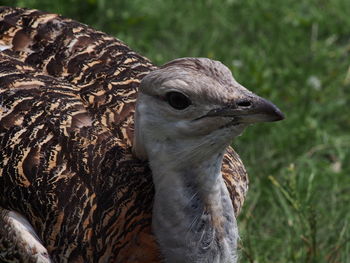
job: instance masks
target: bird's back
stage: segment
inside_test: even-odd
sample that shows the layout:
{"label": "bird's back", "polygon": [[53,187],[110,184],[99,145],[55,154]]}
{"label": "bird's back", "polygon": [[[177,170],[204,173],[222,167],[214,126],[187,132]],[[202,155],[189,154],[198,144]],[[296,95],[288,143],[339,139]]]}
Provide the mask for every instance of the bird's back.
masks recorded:
{"label": "bird's back", "polygon": [[0,45],[9,46],[11,51],[15,51],[18,59],[47,75],[66,80],[72,84],[80,95],[82,102],[90,113],[113,131],[117,135],[128,139],[132,138],[130,131],[133,122],[134,104],[136,99],[138,86],[142,77],[155,68],[150,61],[134,52],[122,42],[112,37],[69,19],[36,10],[29,10],[9,8],[3,8],[0,12],[1,23],[0,32]]}

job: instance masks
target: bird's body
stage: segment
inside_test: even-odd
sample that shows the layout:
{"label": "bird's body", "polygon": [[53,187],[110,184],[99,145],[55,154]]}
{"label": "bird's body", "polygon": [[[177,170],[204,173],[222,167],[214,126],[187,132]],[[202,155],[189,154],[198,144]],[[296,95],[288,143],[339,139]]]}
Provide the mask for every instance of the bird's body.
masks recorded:
{"label": "bird's body", "polygon": [[[166,70],[177,72],[182,68],[195,75],[200,73],[209,78],[219,77],[214,84],[236,86],[228,74],[216,74],[215,70],[223,70],[219,64],[206,65],[206,60],[193,60],[175,61],[159,69],[146,59],[132,51],[120,41],[72,20],[34,10],[0,8],[0,45],[5,50],[0,53],[0,222],[12,229],[17,215],[22,215],[36,231],[29,239],[37,238],[47,250],[51,260],[61,262],[179,262],[234,262],[237,233],[235,217],[241,208],[247,188],[247,179],[244,167],[238,156],[228,145],[234,134],[229,136],[229,128],[220,143],[216,136],[208,137],[204,136],[208,131],[201,133],[202,143],[191,144],[186,138],[171,140],[169,136],[155,141],[148,131],[151,118],[147,110],[153,102],[143,103],[163,88],[157,84],[160,77],[169,75]],[[21,257],[36,261],[35,257],[30,259],[28,251],[19,253],[27,245],[17,242],[18,236],[0,229],[0,258],[4,261]],[[198,237],[194,232],[198,223],[205,226],[206,239],[199,238],[203,249],[195,251],[191,249]],[[188,226],[186,222],[190,222],[189,243],[166,237],[180,235]],[[143,78],[143,91],[139,96],[135,137],[134,141],[134,121],[135,103],[140,83]],[[209,103],[219,105],[226,96],[229,101],[231,95],[225,92]],[[200,173],[204,174],[196,182],[179,180],[185,175],[195,178]],[[216,150],[204,155],[207,139],[212,140],[209,148]],[[172,154],[168,150],[177,148],[188,149],[188,153],[179,151]],[[206,70],[214,70],[211,75],[205,74]],[[187,202],[193,205],[193,209],[188,210]],[[195,66],[205,65],[205,71]],[[44,254],[39,245],[37,252]],[[170,131],[166,129],[158,138]]]}
{"label": "bird's body", "polygon": [[133,242],[141,242],[132,235],[144,231],[150,224],[153,192],[150,173],[147,169],[145,163],[133,158],[125,142],[117,138],[86,111],[77,93],[70,85],[46,76],[37,74],[30,67],[4,55],[0,55],[2,66],[0,81],[2,85],[1,93],[2,109],[0,124],[1,130],[1,207],[18,212],[28,218],[54,260],[85,262],[100,259],[103,263],[105,254],[112,259],[117,253],[122,259],[121,251]]}

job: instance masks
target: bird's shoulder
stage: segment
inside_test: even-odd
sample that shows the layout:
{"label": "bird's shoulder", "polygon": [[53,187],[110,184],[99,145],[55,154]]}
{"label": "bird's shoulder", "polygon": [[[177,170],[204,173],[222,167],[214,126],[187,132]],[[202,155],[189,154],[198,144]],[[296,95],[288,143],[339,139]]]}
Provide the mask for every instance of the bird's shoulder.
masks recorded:
{"label": "bird's shoulder", "polygon": [[240,214],[248,189],[249,182],[248,175],[245,168],[244,164],[239,156],[232,147],[228,147],[225,154],[223,159],[222,172],[223,177],[226,185],[229,191],[231,199],[234,209],[236,216]]}

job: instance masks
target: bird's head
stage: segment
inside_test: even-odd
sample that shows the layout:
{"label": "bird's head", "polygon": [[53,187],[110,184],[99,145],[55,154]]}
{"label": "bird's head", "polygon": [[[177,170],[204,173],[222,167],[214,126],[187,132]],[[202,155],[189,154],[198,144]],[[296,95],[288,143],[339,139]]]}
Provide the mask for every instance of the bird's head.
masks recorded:
{"label": "bird's head", "polygon": [[172,61],[145,76],[141,83],[136,107],[135,124],[134,152],[139,158],[146,159],[153,153],[182,155],[186,156],[186,151],[195,154],[222,150],[250,124],[258,122],[266,122],[282,120],[284,118],[283,114],[275,105],[251,92],[238,83],[233,77],[229,69],[220,62],[204,58],[180,58]]}

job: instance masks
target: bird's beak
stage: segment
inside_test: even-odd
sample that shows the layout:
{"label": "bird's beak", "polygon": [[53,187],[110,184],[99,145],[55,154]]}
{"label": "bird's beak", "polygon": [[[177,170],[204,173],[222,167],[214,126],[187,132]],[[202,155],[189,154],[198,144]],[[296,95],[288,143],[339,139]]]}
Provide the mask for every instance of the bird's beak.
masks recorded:
{"label": "bird's beak", "polygon": [[260,122],[268,122],[279,121],[284,119],[284,115],[274,104],[267,100],[256,95],[250,94],[244,98],[240,98],[229,104],[226,107],[212,110],[205,116],[209,117],[211,116],[230,117],[234,117],[234,123],[244,123],[248,124]]}

